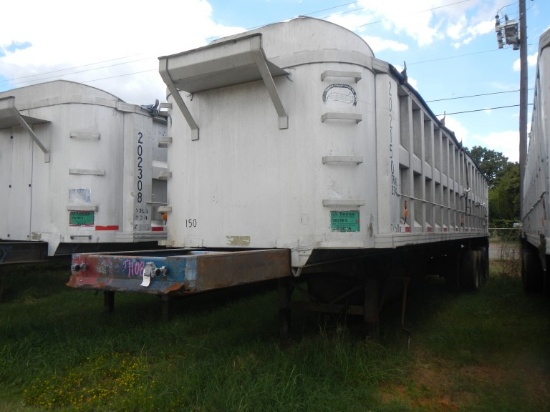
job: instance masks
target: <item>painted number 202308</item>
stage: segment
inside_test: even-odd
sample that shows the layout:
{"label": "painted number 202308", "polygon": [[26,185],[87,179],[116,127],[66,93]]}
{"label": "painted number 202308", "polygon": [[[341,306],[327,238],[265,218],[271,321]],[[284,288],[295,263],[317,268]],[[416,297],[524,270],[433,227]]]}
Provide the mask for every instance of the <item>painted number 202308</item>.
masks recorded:
{"label": "painted number 202308", "polygon": [[137,155],[137,202],[142,204],[143,200],[143,192],[142,194],[143,186],[143,133],[139,132],[138,134]]}

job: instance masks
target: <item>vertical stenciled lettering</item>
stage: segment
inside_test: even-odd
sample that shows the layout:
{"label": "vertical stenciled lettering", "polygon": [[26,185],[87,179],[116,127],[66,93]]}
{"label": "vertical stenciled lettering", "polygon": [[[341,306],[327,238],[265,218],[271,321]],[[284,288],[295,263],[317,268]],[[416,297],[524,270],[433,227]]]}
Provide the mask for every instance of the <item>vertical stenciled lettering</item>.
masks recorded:
{"label": "vertical stenciled lettering", "polygon": [[[391,196],[398,196],[398,187],[396,173],[395,169],[394,152],[393,127],[393,101],[392,84],[390,80],[388,83],[388,102],[389,124],[389,153],[391,181]],[[398,232],[399,229],[397,224],[391,223],[391,232]]]}
{"label": "vertical stenciled lettering", "polygon": [[136,159],[136,181],[135,179],[136,199],[137,203],[135,209],[134,230],[139,231],[146,231],[150,230],[150,225],[149,208],[144,197],[144,165],[144,136],[142,132],[138,132],[137,134]]}
{"label": "vertical stenciled lettering", "polygon": [[142,194],[143,186],[143,133],[139,132],[138,133],[137,156],[137,200],[140,205],[143,201],[143,192]]}

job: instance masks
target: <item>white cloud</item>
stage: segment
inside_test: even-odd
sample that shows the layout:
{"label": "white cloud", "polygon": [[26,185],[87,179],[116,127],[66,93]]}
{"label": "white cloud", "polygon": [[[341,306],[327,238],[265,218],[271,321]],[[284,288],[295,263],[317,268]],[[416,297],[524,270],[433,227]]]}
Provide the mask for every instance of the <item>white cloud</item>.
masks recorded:
{"label": "white cloud", "polygon": [[515,162],[519,161],[519,130],[510,130],[508,131],[495,132],[485,135],[476,135],[471,138],[481,143],[476,144],[497,152],[501,152],[504,156],[508,157],[508,161]]}
{"label": "white cloud", "polygon": [[492,33],[494,30],[494,20],[486,20],[472,26],[468,26],[464,31],[464,27],[462,27],[463,31],[457,38],[461,40],[455,44],[455,48],[471,43],[475,38],[488,33]]}
{"label": "white cloud", "polygon": [[[537,65],[538,52],[533,53],[535,54],[529,55],[527,57],[527,63],[529,67],[533,67]],[[513,62],[513,70],[519,72],[521,64],[521,60],[519,58]]]}
{"label": "white cloud", "polygon": [[455,40],[459,40],[461,37],[467,23],[466,18],[463,14],[460,18],[456,23],[451,23],[447,28],[446,33],[451,39]]}
{"label": "white cloud", "polygon": [[369,33],[381,26],[385,29],[399,35],[405,35],[413,39],[420,46],[428,45],[437,40],[448,38],[454,41],[457,46],[470,43],[474,38],[488,33],[494,30],[494,16],[497,11],[505,6],[508,0],[471,0],[467,2],[450,2],[446,0],[420,0],[416,1],[394,0],[385,0],[381,2],[374,2],[370,0],[358,0],[355,13],[333,14],[327,19],[359,33]]}
{"label": "white cloud", "polygon": [[418,82],[415,78],[408,76],[407,81],[414,89],[418,91]]}
{"label": "white cloud", "polygon": [[470,147],[475,146],[470,142],[468,130],[458,121],[454,117],[446,116],[445,119],[445,126],[450,130],[454,132],[456,137],[459,142],[462,142],[463,146]]}
{"label": "white cloud", "polygon": [[[3,7],[4,14],[13,17],[4,20],[0,34],[0,90],[60,78],[85,83],[105,90],[116,95],[129,103],[142,104],[153,102],[155,98],[164,99],[165,87],[158,73],[158,57],[205,45],[212,36],[219,37],[244,30],[240,28],[219,26],[212,19],[212,8],[207,0],[165,0],[161,6],[152,4],[145,5],[129,0],[97,0],[89,4],[82,4],[69,0],[33,1],[31,14],[28,9],[30,4],[23,2],[8,2]],[[5,48],[14,42],[30,43],[30,47],[10,52]],[[50,73],[39,77],[29,77],[38,73]],[[9,84],[2,81],[2,77],[11,80]]]}
{"label": "white cloud", "polygon": [[363,38],[372,49],[375,54],[384,50],[404,51],[408,49],[408,45],[393,40],[385,39],[375,36],[362,36]]}
{"label": "white cloud", "polygon": [[448,115],[445,120],[446,127],[453,131],[458,141],[462,142],[463,146],[470,148],[474,146],[480,146],[501,153],[508,158],[509,161],[514,162],[519,161],[519,130],[509,130],[493,132],[483,135],[470,133],[468,129],[460,122],[456,118]]}
{"label": "white cloud", "polygon": [[494,22],[491,18],[491,20],[484,20],[472,26],[468,27],[468,33],[472,36],[476,37],[476,36],[494,32],[495,27]]}
{"label": "white cloud", "polygon": [[[371,26],[381,24],[387,29],[395,30],[398,33],[403,31],[415,40],[421,45],[429,44],[436,35],[436,30],[428,25],[431,18],[431,13],[420,13],[411,18],[411,14],[419,10],[418,2],[398,2],[395,0],[389,0],[375,3],[365,0],[359,0],[357,3],[357,9],[356,13],[350,14],[335,14],[329,17],[328,20],[360,33],[368,31]],[[426,5],[440,2],[440,0],[425,0]],[[423,8],[424,4],[419,7]]]}

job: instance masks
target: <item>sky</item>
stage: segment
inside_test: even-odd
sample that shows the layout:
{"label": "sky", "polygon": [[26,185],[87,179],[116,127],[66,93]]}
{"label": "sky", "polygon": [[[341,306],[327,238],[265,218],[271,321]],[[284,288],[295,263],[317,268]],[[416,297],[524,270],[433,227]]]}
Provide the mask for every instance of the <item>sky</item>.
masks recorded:
{"label": "sky", "polygon": [[[181,52],[206,45],[214,39],[300,16],[308,16],[327,20],[352,30],[369,44],[377,57],[401,69],[406,65],[409,80],[439,118],[445,113],[446,125],[466,147],[480,146],[502,153],[511,161],[519,161],[519,51],[509,46],[498,49],[495,30],[495,15],[518,20],[518,3],[511,0],[266,0],[164,0],[158,3],[129,0],[97,0],[87,3],[70,0],[30,0],[25,2],[8,2],[2,6],[4,18],[0,32],[0,91],[58,79],[75,81],[105,90],[132,104],[151,104],[157,99],[165,101],[165,87],[158,72],[158,57]],[[550,0],[526,0],[529,74],[529,89],[533,88],[539,37],[550,27]],[[532,103],[532,89],[527,100]]]}

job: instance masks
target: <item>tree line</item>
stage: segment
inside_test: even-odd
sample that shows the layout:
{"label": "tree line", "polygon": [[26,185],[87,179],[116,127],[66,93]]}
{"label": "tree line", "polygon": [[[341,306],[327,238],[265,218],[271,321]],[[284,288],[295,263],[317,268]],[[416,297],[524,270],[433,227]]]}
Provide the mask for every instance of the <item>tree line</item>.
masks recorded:
{"label": "tree line", "polygon": [[472,149],[465,148],[471,157],[477,164],[480,170],[488,178],[489,192],[489,226],[494,227],[505,228],[512,227],[513,223],[520,222],[520,170],[518,162],[511,162],[502,153],[479,146],[473,146]]}

